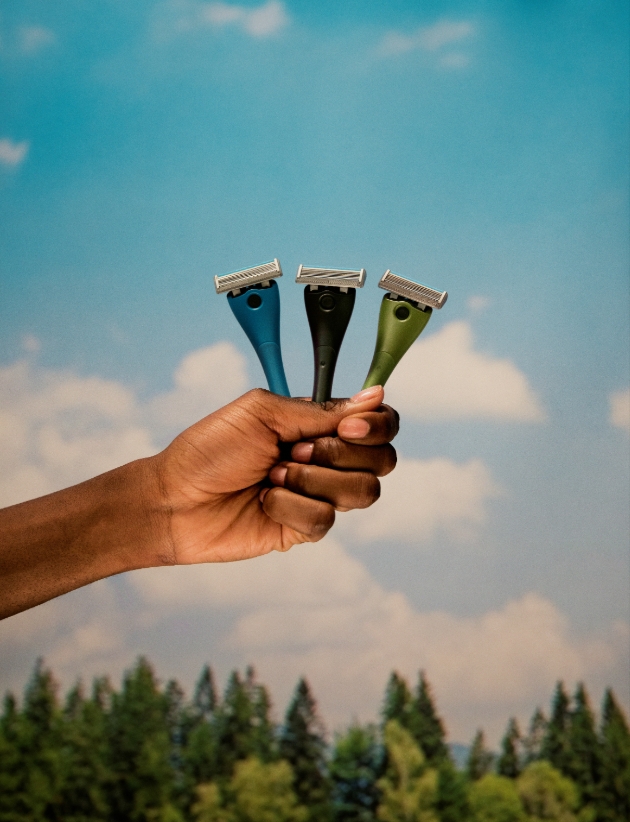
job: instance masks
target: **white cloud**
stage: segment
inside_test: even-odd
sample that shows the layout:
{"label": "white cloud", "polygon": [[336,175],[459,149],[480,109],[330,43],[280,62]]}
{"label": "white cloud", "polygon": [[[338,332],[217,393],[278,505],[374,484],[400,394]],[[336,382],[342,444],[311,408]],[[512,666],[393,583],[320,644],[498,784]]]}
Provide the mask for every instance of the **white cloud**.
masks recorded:
{"label": "white cloud", "polygon": [[220,28],[231,26],[239,28],[250,36],[258,38],[268,37],[277,33],[288,25],[289,17],[284,4],[278,0],[268,0],[260,6],[252,7],[222,2],[201,3],[193,2],[178,5],[178,10],[182,11],[175,24],[176,29],[180,31],[187,31],[205,27]]}
{"label": "white cloud", "polygon": [[401,593],[385,589],[334,539],[328,538],[320,543],[296,547],[287,554],[275,554],[246,562],[143,570],[127,575],[125,580],[105,581],[0,623],[0,651],[5,659],[13,657],[26,645],[32,654],[22,662],[22,684],[36,653],[45,651],[47,660],[67,685],[79,674],[120,673],[139,652],[149,652],[161,676],[177,675],[189,689],[204,660],[210,658],[223,678],[231,667],[254,662],[263,681],[269,684],[275,703],[284,706],[299,676],[308,676],[329,726],[343,726],[356,716],[365,721],[376,717],[388,675],[394,668],[410,679],[423,667],[433,685],[452,740],[467,741],[481,724],[496,743],[510,714],[526,720],[537,704],[547,704],[558,677],[570,683],[584,679],[596,698],[609,683],[626,699],[624,661],[627,656],[628,626],[621,622],[597,637],[572,637],[565,616],[548,600],[533,592],[475,616],[458,616],[446,612],[417,610]]}
{"label": "white cloud", "polygon": [[435,334],[420,338],[406,354],[387,384],[387,400],[402,413],[423,421],[435,421],[461,419],[490,419],[498,421],[539,422],[546,420],[545,412],[525,376],[512,361],[493,357],[474,350],[472,329],[467,322],[457,321],[446,325]]}
{"label": "white cloud", "polygon": [[17,167],[24,161],[28,153],[29,145],[28,141],[18,142],[14,142],[6,137],[0,140],[0,164],[9,167]]}
{"label": "white cloud", "polygon": [[340,529],[364,541],[385,539],[421,544],[430,541],[441,530],[456,539],[464,539],[473,535],[486,520],[486,501],[501,494],[501,490],[492,478],[489,471],[481,460],[473,460],[460,465],[447,458],[436,458],[429,460],[400,459],[394,472],[381,480],[382,496],[378,503],[365,511],[348,512],[338,518]]}
{"label": "white cloud", "polygon": [[248,384],[245,358],[231,343],[222,342],[190,353],[182,361],[174,373],[174,385],[173,391],[157,396],[147,404],[148,419],[154,427],[161,429],[165,428],[175,435],[179,430],[192,424],[217,408],[222,406],[247,390]]}
{"label": "white cloud", "polygon": [[0,368],[0,506],[12,504],[62,488],[130,461],[157,452],[156,437],[167,434],[173,435],[237,396],[248,388],[244,357],[229,343],[223,342],[191,353],[183,359],[175,373],[173,390],[144,403],[127,387],[118,382],[40,368],[30,361],[22,361]]}
{"label": "white cloud", "polygon": [[490,300],[488,297],[481,295],[474,295],[469,297],[467,301],[467,305],[468,309],[474,312],[481,312],[485,310],[490,304]]}
{"label": "white cloud", "polygon": [[[420,50],[431,53],[440,52],[443,48],[472,38],[476,33],[476,26],[470,21],[441,20],[431,25],[422,27],[411,33],[389,32],[382,40],[379,51],[384,56],[392,56],[415,50]],[[469,61],[467,56],[458,52],[451,52],[440,56],[439,63],[445,67],[458,68],[466,66]]]}
{"label": "white cloud", "polygon": [[42,26],[27,26],[21,28],[19,32],[20,47],[23,53],[31,55],[54,43],[56,39],[54,32]]}
{"label": "white cloud", "polygon": [[630,433],[630,388],[614,392],[609,395],[610,418],[610,424],[623,430]]}

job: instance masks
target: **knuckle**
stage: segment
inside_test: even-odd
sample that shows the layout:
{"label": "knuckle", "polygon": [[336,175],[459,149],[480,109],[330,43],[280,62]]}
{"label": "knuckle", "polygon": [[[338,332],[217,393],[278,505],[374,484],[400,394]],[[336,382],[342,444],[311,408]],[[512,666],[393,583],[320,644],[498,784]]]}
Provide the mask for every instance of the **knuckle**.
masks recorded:
{"label": "knuckle", "polygon": [[385,476],[394,470],[397,464],[397,453],[394,447],[390,445],[387,445],[384,450],[381,464],[379,472],[379,476]]}
{"label": "knuckle", "polygon": [[357,508],[366,508],[372,505],[380,496],[381,487],[378,478],[370,473],[362,472],[357,475]]}
{"label": "knuckle", "polygon": [[309,539],[314,542],[318,541],[324,537],[332,527],[335,521],[335,511],[333,507],[326,503],[321,503],[313,514],[309,523],[310,528],[309,533]]}
{"label": "knuckle", "polygon": [[325,437],[318,439],[315,443],[314,458],[317,463],[323,466],[332,467],[338,464],[341,455],[342,441],[336,437]]}

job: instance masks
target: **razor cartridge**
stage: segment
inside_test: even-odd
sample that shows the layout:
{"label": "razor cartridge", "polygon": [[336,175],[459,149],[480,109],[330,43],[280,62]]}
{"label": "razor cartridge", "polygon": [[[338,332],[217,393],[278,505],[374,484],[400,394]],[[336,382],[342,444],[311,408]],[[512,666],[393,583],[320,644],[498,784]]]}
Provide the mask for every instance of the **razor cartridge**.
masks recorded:
{"label": "razor cartridge", "polygon": [[304,298],[314,349],[314,381],[312,399],[317,402],[327,402],[331,397],[335,368],[340,348],[353,311],[357,288],[363,287],[366,275],[365,268],[358,271],[316,268],[309,268],[300,264],[295,282],[305,285]]}
{"label": "razor cartridge", "polygon": [[375,349],[371,365],[363,389],[376,385],[384,385],[398,363],[426,326],[434,309],[441,309],[448,298],[447,292],[439,292],[394,274],[387,270],[377,285],[388,292],[384,297],[381,305]]}
{"label": "razor cartridge", "polygon": [[283,365],[280,340],[280,305],[279,290],[275,278],[282,276],[280,262],[276,259],[271,262],[222,276],[214,276],[216,293],[227,293],[228,303],[233,313],[255,349],[265,374],[271,392],[284,396],[290,396]]}

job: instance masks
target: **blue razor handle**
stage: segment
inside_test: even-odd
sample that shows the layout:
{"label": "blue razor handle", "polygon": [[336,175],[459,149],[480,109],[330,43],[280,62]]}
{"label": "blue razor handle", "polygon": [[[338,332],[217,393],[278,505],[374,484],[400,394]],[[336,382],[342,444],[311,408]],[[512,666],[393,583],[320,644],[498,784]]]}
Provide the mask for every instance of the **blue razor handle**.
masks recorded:
{"label": "blue razor handle", "polygon": [[276,394],[289,397],[290,395],[283,366],[280,342],[280,304],[278,284],[272,278],[268,286],[256,285],[248,288],[237,296],[228,293],[228,303],[233,313],[249,339],[257,354],[265,374],[270,391]]}

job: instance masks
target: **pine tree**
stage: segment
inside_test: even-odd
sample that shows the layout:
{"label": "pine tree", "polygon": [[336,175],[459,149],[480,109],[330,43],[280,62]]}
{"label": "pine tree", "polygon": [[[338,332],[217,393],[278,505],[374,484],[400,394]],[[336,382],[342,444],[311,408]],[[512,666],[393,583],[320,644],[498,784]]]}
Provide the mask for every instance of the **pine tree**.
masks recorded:
{"label": "pine tree", "polygon": [[471,746],[466,766],[466,774],[471,781],[477,781],[491,771],[495,757],[493,753],[486,748],[484,733],[480,728],[476,734]]}
{"label": "pine tree", "polygon": [[410,733],[395,720],[391,720],[384,728],[384,739],[387,752],[387,766],[385,774],[378,782],[381,797],[377,812],[377,818],[383,822],[439,822],[435,808],[437,800],[438,782],[436,770],[427,766],[426,758]]}
{"label": "pine tree", "polygon": [[100,698],[98,681],[94,688],[92,699],[86,701],[80,683],[68,693],[63,714],[62,738],[63,770],[64,774],[60,805],[60,818],[67,822],[96,822],[109,819],[109,807],[106,794],[112,777],[107,764],[108,756],[106,733],[106,717]]}
{"label": "pine tree", "polygon": [[524,755],[523,757],[525,765],[538,760],[542,757],[542,753],[544,741],[547,731],[547,720],[542,710],[538,707],[531,718],[528,733],[522,740],[522,744]]}
{"label": "pine tree", "polygon": [[215,739],[215,752],[214,769],[217,774],[224,777],[228,777],[232,775],[236,762],[249,756],[254,753],[254,744],[252,731],[254,711],[248,686],[242,680],[237,670],[233,671],[228,680],[222,704],[216,712],[212,727]]}
{"label": "pine tree", "polygon": [[189,808],[196,796],[196,785],[208,783],[217,776],[216,762],[217,758],[217,738],[213,725],[220,707],[217,695],[214,676],[211,667],[205,665],[198,680],[194,693],[192,709],[187,715],[188,721],[185,730],[183,744],[183,760],[185,807]]}
{"label": "pine tree", "polygon": [[17,707],[17,701],[12,693],[7,693],[4,699],[3,712],[0,721],[0,818],[1,822],[16,822],[20,808],[23,812],[26,807],[27,795],[26,797],[25,763],[20,748],[20,718]]}
{"label": "pine tree", "polygon": [[326,769],[326,747],[323,726],[317,712],[316,704],[306,680],[302,678],[298,683],[292,700],[288,708],[280,740],[280,753],[282,758],[288,761],[294,773],[294,789],[300,803],[309,809],[309,819],[319,822],[330,818],[330,798],[331,788]]}
{"label": "pine tree", "polygon": [[168,701],[159,690],[152,668],[146,659],[140,658],[135,667],[125,675],[121,692],[112,694],[112,704],[108,719],[110,765],[113,775],[109,798],[114,819],[135,822],[151,817],[157,818],[170,806],[174,790],[174,774],[170,759],[170,737],[168,719]]}
{"label": "pine tree", "polygon": [[598,822],[626,822],[630,817],[630,733],[627,721],[613,694],[612,690],[608,689],[605,694],[603,703],[600,735],[601,741],[601,774],[598,803]]}
{"label": "pine tree", "polygon": [[546,760],[563,773],[567,773],[571,756],[569,747],[570,711],[570,701],[562,682],[558,682],[556,688],[552,702],[552,708],[541,750],[541,757]]}
{"label": "pine tree", "polygon": [[568,737],[568,742],[570,753],[566,773],[579,787],[584,804],[593,804],[597,797],[597,785],[600,779],[601,761],[601,755],[600,744],[596,732],[594,715],[584,686],[581,682],[577,687],[574,699],[574,709],[571,715]]}
{"label": "pine tree", "polygon": [[468,788],[466,775],[458,771],[450,760],[443,760],[440,764],[438,770],[437,796],[435,805],[440,822],[463,822],[469,817]]}
{"label": "pine tree", "polygon": [[382,711],[383,727],[391,720],[395,720],[403,727],[407,728],[409,724],[409,716],[411,708],[412,698],[406,681],[395,670],[391,675],[386,687]]}
{"label": "pine tree", "polygon": [[14,717],[14,749],[18,754],[14,761],[15,792],[13,798],[8,800],[16,819],[54,819],[58,817],[60,793],[63,779],[63,766],[61,754],[60,713],[57,701],[57,685],[50,671],[44,667],[43,660],[38,659],[25,693],[22,711]]}
{"label": "pine tree", "polygon": [[424,672],[420,672],[417,689],[410,707],[408,725],[406,725],[421,748],[430,765],[438,766],[442,762],[451,758],[445,739],[446,735],[443,723],[437,713],[431,688],[425,677]]}
{"label": "pine tree", "polygon": [[497,764],[497,771],[499,775],[514,779],[519,775],[521,769],[519,752],[520,734],[517,722],[515,718],[511,718],[508,723],[507,729],[502,741],[501,752]]}
{"label": "pine tree", "polygon": [[271,719],[271,700],[266,687],[258,682],[253,667],[249,666],[246,672],[246,686],[252,708],[251,729],[251,753],[264,763],[272,761],[277,755],[274,723]]}
{"label": "pine tree", "polygon": [[195,712],[201,721],[209,721],[212,717],[218,705],[214,676],[211,668],[206,664],[203,668],[195,689],[193,701]]}
{"label": "pine tree", "polygon": [[377,737],[376,729],[371,726],[363,727],[355,723],[342,735],[337,736],[330,766],[330,773],[333,785],[333,802],[336,821],[341,822],[372,822],[378,803],[379,793],[376,782],[383,775],[384,763],[384,750]]}

